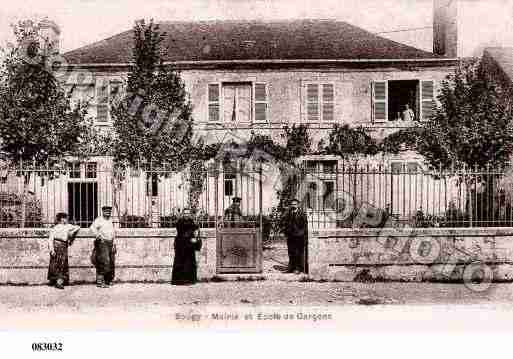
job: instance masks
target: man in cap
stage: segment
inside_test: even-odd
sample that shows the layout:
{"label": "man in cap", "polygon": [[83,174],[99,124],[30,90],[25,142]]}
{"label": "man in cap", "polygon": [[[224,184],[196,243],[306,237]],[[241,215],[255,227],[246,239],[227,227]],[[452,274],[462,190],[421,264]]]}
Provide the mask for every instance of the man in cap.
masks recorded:
{"label": "man in cap", "polygon": [[283,219],[283,224],[284,232],[287,238],[287,244],[289,260],[288,272],[298,274],[301,272],[305,273],[306,265],[305,261],[306,253],[306,246],[308,230],[308,222],[307,215],[299,207],[299,201],[296,199],[291,199],[289,208]]}
{"label": "man in cap", "polygon": [[107,288],[113,281],[115,273],[115,258],[116,248],[114,243],[115,237],[115,231],[111,217],[112,207],[108,206],[102,206],[102,215],[95,219],[90,228],[95,237],[94,248],[91,259],[96,268],[96,283],[99,288]]}
{"label": "man in cap", "polygon": [[242,212],[240,207],[241,199],[240,197],[234,197],[232,200],[232,204],[226,209],[224,214],[228,227],[236,228],[237,227],[242,227]]}

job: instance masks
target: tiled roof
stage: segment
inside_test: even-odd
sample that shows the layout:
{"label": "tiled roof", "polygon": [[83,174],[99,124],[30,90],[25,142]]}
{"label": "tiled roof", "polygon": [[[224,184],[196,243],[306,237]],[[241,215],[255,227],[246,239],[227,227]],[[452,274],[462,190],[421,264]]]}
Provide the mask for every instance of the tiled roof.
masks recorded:
{"label": "tiled roof", "polygon": [[[160,29],[168,34],[163,45],[166,50],[165,61],[210,61],[243,60],[311,60],[420,59],[439,58],[435,54],[380,37],[360,28],[341,21],[329,20],[292,20],[267,22],[255,21],[218,21],[196,22],[160,22]],[[125,64],[131,62],[133,31],[129,30],[109,38],[66,53],[64,56],[70,64]]]}

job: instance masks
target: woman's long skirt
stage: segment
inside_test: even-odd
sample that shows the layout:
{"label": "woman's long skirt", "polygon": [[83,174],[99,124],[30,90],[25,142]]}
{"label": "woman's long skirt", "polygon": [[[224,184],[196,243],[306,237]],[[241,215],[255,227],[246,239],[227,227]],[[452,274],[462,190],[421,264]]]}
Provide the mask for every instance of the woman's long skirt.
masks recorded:
{"label": "woman's long skirt", "polygon": [[48,273],[48,279],[50,282],[50,284],[55,284],[58,279],[62,279],[64,284],[69,284],[69,275],[68,252],[68,246],[67,242],[65,242],[54,240],[54,250],[55,254],[50,256],[50,259]]}

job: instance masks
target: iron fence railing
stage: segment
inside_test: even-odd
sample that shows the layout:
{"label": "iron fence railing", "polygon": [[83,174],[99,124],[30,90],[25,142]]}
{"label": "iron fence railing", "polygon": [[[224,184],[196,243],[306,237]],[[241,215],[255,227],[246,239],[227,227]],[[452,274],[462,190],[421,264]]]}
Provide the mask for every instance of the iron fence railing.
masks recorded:
{"label": "iron fence railing", "polygon": [[432,227],[472,227],[513,226],[513,179],[509,169],[477,168],[471,169],[467,168],[446,170],[426,169],[417,162],[399,161],[382,164],[349,164],[339,161],[307,161],[301,165],[293,185],[297,195],[300,199],[313,227],[368,227],[391,226]]}
{"label": "iron fence railing", "polygon": [[340,160],[322,160],[306,161],[284,172],[278,163],[264,165],[241,161],[229,164],[207,163],[194,172],[190,167],[178,173],[166,168],[128,168],[120,174],[100,161],[69,163],[65,166],[47,168],[3,166],[0,170],[0,227],[47,227],[53,225],[58,212],[67,212],[71,222],[87,227],[99,214],[103,205],[113,206],[113,220],[121,227],[135,228],[154,227],[173,227],[182,208],[191,206],[197,209],[196,215],[201,227],[232,226],[225,218],[225,212],[236,197],[240,197],[241,217],[237,225],[242,227],[263,226],[264,231],[274,228],[275,233],[279,230],[280,206],[278,192],[284,193],[285,186],[289,186],[289,197],[297,197],[308,216],[312,228],[347,228],[357,226],[372,227],[398,225],[417,227],[468,227],[513,226],[513,180],[508,169],[475,169],[427,170],[415,162],[402,162],[347,164]]}
{"label": "iron fence railing", "polygon": [[100,214],[102,206],[113,206],[113,219],[115,224],[125,228],[173,227],[181,211],[186,207],[194,207],[198,221],[202,227],[231,226],[224,218],[225,211],[232,203],[234,198],[241,197],[240,205],[243,216],[238,225],[246,227],[259,226],[262,209],[261,187],[262,175],[260,167],[255,166],[240,168],[236,166],[207,164],[194,172],[190,167],[178,173],[167,167],[151,168],[128,168],[122,171],[114,171],[111,166],[92,161],[83,163],[69,163],[64,166],[51,168],[19,167],[4,166],[0,171],[0,227],[47,227],[54,224],[56,213],[67,212],[70,222],[86,227]]}

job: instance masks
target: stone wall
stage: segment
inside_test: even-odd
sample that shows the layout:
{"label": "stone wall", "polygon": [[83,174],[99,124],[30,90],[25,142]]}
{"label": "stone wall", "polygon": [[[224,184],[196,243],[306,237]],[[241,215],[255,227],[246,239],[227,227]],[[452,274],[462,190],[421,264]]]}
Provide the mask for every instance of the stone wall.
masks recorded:
{"label": "stone wall", "polygon": [[309,230],[309,273],[311,278],[318,280],[352,281],[356,280],[425,281],[468,281],[476,274],[485,276],[494,281],[513,281],[513,228],[440,228],[418,229],[414,228],[396,229],[335,229]]}
{"label": "stone wall", "polygon": [[[171,273],[174,253],[173,248],[176,231],[172,229],[118,229],[117,236],[116,280],[125,282],[130,281],[167,282],[171,281]],[[10,283],[15,284],[39,284],[46,283],[49,255],[47,243],[48,229],[1,229],[0,234],[0,284]],[[95,278],[95,271],[90,262],[90,257],[93,246],[93,238],[91,232],[87,229],[81,229],[74,243],[69,249],[70,277],[70,282],[93,282]],[[198,274],[201,279],[209,279],[215,275],[216,265],[216,247],[215,230],[204,229],[200,231],[204,245],[198,255]]]}

